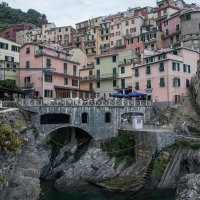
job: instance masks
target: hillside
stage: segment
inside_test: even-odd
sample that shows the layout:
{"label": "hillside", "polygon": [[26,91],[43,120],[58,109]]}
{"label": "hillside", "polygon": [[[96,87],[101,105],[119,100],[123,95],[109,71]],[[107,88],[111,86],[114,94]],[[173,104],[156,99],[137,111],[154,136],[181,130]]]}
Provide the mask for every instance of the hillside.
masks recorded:
{"label": "hillside", "polygon": [[26,12],[21,11],[23,10],[11,8],[6,2],[1,2],[0,5],[0,31],[4,30],[4,29],[10,25],[18,23],[26,22],[31,23],[35,25],[40,27],[42,24],[47,23],[46,15],[44,14],[42,14],[33,9],[30,9]]}

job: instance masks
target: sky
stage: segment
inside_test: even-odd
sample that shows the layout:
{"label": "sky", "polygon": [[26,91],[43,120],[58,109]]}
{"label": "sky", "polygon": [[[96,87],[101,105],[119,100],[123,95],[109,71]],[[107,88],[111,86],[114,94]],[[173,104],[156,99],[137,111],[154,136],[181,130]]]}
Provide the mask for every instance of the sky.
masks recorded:
{"label": "sky", "polygon": [[[91,19],[95,17],[108,15],[111,14],[115,14],[118,12],[126,11],[130,7],[138,7],[138,6],[142,7],[149,6],[154,7],[156,4],[156,0],[30,0],[32,1],[26,0],[2,0],[9,4],[9,6],[14,8],[18,8],[25,12],[29,9],[34,9],[41,13],[46,15],[49,22],[54,22],[57,27],[62,26],[71,26],[75,27],[75,24],[85,20]],[[199,0],[185,0],[187,4],[195,3],[199,4]]]}

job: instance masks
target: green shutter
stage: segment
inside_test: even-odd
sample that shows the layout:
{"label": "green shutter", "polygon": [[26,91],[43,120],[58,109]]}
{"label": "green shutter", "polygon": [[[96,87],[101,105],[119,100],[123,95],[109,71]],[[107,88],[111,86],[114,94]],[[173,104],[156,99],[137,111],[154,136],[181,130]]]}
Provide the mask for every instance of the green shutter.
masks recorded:
{"label": "green shutter", "polygon": [[186,79],[186,87],[189,88],[190,87],[190,83],[188,79]]}
{"label": "green shutter", "polygon": [[180,71],[180,63],[176,63],[178,64],[178,71]]}
{"label": "green shutter", "polygon": [[192,72],[191,71],[190,65],[188,65],[188,73]]}
{"label": "green shutter", "polygon": [[188,65],[184,64],[183,65],[183,71],[186,72],[186,66]]}
{"label": "green shutter", "polygon": [[139,69],[135,69],[135,77],[138,77],[139,75]]}
{"label": "green shutter", "polygon": [[174,62],[172,62],[172,70],[175,71],[176,69],[176,63]]}
{"label": "green shutter", "polygon": [[179,88],[181,83],[180,82],[180,78],[178,78],[178,86]]}

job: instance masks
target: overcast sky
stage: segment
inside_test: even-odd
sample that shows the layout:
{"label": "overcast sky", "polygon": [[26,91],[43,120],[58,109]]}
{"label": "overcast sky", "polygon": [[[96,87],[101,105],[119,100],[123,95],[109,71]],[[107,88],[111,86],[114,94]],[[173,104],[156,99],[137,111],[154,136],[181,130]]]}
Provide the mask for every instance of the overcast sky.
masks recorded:
{"label": "overcast sky", "polygon": [[[115,13],[127,10],[128,7],[134,7],[141,6],[139,7],[152,6],[156,6],[156,0],[3,0],[8,3],[10,7],[18,8],[26,12],[30,8],[34,9],[46,15],[49,22],[55,22],[56,26],[63,26],[72,25],[74,28],[76,23],[95,17],[102,16],[110,14],[115,14]],[[185,2],[189,4],[192,3],[199,3],[199,0],[185,0]]]}

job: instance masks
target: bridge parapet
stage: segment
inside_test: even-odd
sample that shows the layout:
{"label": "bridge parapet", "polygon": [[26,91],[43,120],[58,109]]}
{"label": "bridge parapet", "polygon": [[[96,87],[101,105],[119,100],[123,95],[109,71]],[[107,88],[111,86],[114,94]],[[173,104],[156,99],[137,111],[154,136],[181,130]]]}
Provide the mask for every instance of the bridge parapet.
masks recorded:
{"label": "bridge parapet", "polygon": [[143,106],[141,107],[151,106],[153,105],[152,101],[144,100],[138,100],[120,99],[114,99],[96,100],[87,100],[85,101],[81,99],[58,99],[46,101],[46,102],[41,99],[17,99],[16,97],[15,101],[18,105],[27,107],[36,106],[125,106],[138,107]]}

